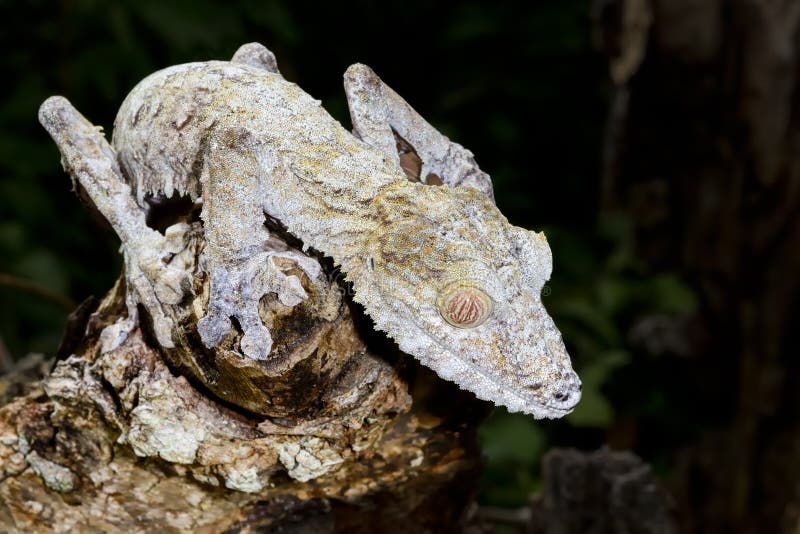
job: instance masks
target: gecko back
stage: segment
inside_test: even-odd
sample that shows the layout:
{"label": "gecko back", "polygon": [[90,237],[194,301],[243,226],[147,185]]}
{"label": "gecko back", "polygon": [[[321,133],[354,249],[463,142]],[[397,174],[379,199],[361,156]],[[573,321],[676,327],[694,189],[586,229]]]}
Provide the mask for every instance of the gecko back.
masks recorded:
{"label": "gecko back", "polygon": [[[295,236],[341,265],[368,315],[406,351],[445,378],[487,400],[540,417],[559,417],[571,411],[580,398],[580,385],[559,332],[541,302],[541,290],[552,269],[551,251],[543,235],[512,226],[494,205],[490,178],[479,169],[470,152],[439,133],[364,65],[353,65],[344,76],[354,129],[352,135],[326,113],[316,101],[268,66],[238,61],[193,63],[160,70],[140,83],[125,100],[117,118],[113,140],[120,164],[142,207],[149,195],[182,195],[203,200],[204,265],[211,287],[207,313],[197,324],[203,343],[211,349],[233,328],[231,318],[236,318],[242,330],[241,353],[256,360],[268,360],[273,339],[258,315],[259,299],[272,292],[286,305],[294,305],[306,297],[297,277],[284,275],[275,260],[283,255],[295,261],[312,278],[320,273],[315,259],[268,249],[264,212],[281,222]],[[400,145],[410,146],[421,162],[415,173],[405,172],[397,152]]]}

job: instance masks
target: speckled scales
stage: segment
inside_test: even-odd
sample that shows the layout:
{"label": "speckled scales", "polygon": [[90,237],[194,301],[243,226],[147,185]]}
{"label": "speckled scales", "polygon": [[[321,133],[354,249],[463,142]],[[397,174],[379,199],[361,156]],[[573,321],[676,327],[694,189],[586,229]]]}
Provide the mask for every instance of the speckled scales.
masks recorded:
{"label": "speckled scales", "polygon": [[[544,236],[510,225],[493,203],[490,178],[478,168],[471,153],[439,133],[364,65],[353,65],[344,77],[355,132],[347,132],[314,99],[280,76],[272,53],[254,42],[241,48],[230,62],[215,61],[174,66],[149,76],[124,101],[115,124],[113,146],[120,169],[103,177],[137,200],[126,204],[93,197],[103,213],[125,221],[142,215],[152,195],[186,195],[201,204],[206,244],[201,262],[212,283],[207,313],[197,325],[204,343],[211,349],[231,327],[230,318],[236,316],[243,330],[242,353],[256,359],[269,358],[271,335],[258,318],[258,301],[266,292],[275,292],[286,305],[305,298],[297,278],[284,275],[272,261],[282,253],[271,249],[263,214],[279,221],[305,245],[333,258],[344,269],[368,315],[404,349],[445,378],[483,398],[538,417],[560,417],[572,409],[580,397],[580,385],[558,331],[541,302],[540,292],[552,269],[552,257]],[[485,322],[473,328],[457,328],[445,321],[436,306],[440,291],[455,280],[474,284],[491,297],[494,309]],[[395,147],[395,134],[410,142],[422,161],[422,176],[435,175],[443,185],[432,186],[406,180]],[[164,248],[140,222],[133,231],[120,233],[129,263],[137,268],[147,247]],[[62,101],[43,105],[42,120],[68,159],[80,161],[81,150],[72,151],[63,142],[65,125],[56,127],[50,118],[69,106]],[[312,278],[321,275],[317,261],[296,251],[288,255]],[[160,277],[173,278],[164,265],[140,270],[161,288]],[[158,341],[169,344],[168,319],[161,322]],[[97,179],[77,172],[80,183]],[[159,303],[137,299],[149,308]],[[154,257],[164,258],[165,252],[157,249]]]}

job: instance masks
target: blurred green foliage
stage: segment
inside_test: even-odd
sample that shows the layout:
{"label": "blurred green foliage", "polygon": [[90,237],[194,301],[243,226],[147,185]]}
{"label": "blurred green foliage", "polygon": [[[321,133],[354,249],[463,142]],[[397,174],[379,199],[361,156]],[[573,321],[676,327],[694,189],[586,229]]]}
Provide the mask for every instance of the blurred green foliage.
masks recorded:
{"label": "blurred green foliage", "polygon": [[[68,178],[60,171],[58,152],[36,120],[37,107],[49,94],[64,94],[91,120],[110,129],[118,105],[135,82],[156,69],[180,62],[229,57],[242,42],[261,41],[276,53],[283,73],[321,101],[336,118],[349,125],[340,77],[349,63],[366,62],[437,127],[470,149],[494,179],[499,206],[514,224],[546,230],[555,256],[555,269],[545,302],[562,331],[584,384],[584,400],[565,421],[541,422],[499,410],[480,432],[489,462],[482,497],[486,503],[520,505],[537,486],[541,453],[554,444],[596,447],[605,442],[605,432],[620,413],[650,416],[656,426],[664,424],[664,405],[672,402],[682,383],[656,385],[620,401],[626,372],[639,361],[629,346],[628,331],[635,318],[652,313],[684,314],[695,305],[691,292],[672,274],[649,274],[633,254],[631,233],[624,219],[597,220],[600,151],[608,93],[604,61],[591,50],[588,0],[547,0],[507,5],[468,1],[455,5],[418,1],[308,3],[277,0],[100,2],[95,0],[0,2],[2,67],[7,79],[0,102],[0,272],[20,276],[77,302],[91,294],[103,295],[120,270],[117,238],[90,219],[71,192]],[[58,342],[67,311],[61,306],[14,287],[0,286],[0,336],[16,357],[31,351],[53,352]]]}

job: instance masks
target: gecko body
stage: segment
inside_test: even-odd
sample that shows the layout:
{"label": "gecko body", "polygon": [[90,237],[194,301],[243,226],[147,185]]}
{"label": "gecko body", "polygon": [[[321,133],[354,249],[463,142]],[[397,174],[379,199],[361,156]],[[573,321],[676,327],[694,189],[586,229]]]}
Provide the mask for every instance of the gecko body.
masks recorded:
{"label": "gecko body", "polygon": [[[123,103],[115,123],[113,142],[117,162],[142,208],[154,196],[184,195],[201,204],[206,245],[200,263],[211,281],[207,311],[197,324],[204,345],[214,348],[230,330],[235,317],[243,333],[241,349],[245,356],[260,360],[268,359],[273,338],[258,316],[258,301],[270,291],[288,306],[307,297],[297,277],[284,274],[273,260],[282,255],[295,261],[312,278],[320,274],[318,261],[297,252],[278,253],[264,246],[269,237],[264,215],[276,219],[305,245],[335,259],[355,289],[354,297],[377,326],[425,365],[479,397],[539,417],[559,417],[571,411],[580,397],[580,386],[559,332],[543,306],[539,294],[552,269],[551,253],[544,235],[512,226],[494,205],[490,180],[477,166],[470,152],[438,133],[372,72],[361,64],[349,68],[344,80],[355,132],[348,132],[298,86],[283,79],[270,52],[256,43],[241,48],[230,62],[217,61],[179,65],[155,73],[138,84]],[[435,175],[443,183],[438,187],[408,180],[400,166],[396,146],[397,135],[408,141],[423,160],[421,176]],[[141,270],[145,277],[168,279],[153,262]],[[172,287],[178,299],[186,288]]]}

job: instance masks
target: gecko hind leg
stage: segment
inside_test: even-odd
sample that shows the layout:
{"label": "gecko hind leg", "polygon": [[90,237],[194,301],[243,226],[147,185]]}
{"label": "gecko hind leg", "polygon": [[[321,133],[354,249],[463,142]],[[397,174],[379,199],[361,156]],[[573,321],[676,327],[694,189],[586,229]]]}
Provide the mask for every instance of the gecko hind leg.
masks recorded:
{"label": "gecko hind leg", "polygon": [[243,332],[241,351],[248,357],[259,360],[267,359],[272,347],[272,338],[268,328],[262,323],[258,311],[259,300],[267,293],[275,293],[282,304],[292,307],[308,297],[297,276],[285,274],[275,262],[275,258],[291,258],[313,281],[322,271],[317,261],[298,252],[274,246],[266,227],[263,206],[266,195],[266,178],[275,168],[275,156],[247,130],[240,128],[231,128],[213,135],[210,141],[201,178],[204,202],[201,217],[203,221],[206,245],[202,255],[202,268],[210,277],[210,292],[206,315],[198,321],[198,331],[204,344],[210,348],[216,346],[231,329],[231,317],[237,320]]}
{"label": "gecko hind leg", "polygon": [[347,69],[344,76],[344,85],[355,134],[364,141],[385,154],[396,164],[398,170],[402,169],[397,147],[404,141],[411,145],[421,160],[422,166],[418,176],[428,184],[444,183],[453,186],[465,186],[477,189],[493,199],[493,191],[490,177],[480,170],[471,152],[460,145],[451,141],[432,126],[401,97],[387,85],[367,65],[355,64]]}
{"label": "gecko hind leg", "polygon": [[178,304],[184,295],[191,292],[189,273],[168,263],[166,259],[180,250],[185,227],[176,225],[164,236],[147,225],[145,212],[135,201],[132,192],[119,167],[115,152],[101,132],[77,111],[65,98],[56,96],[47,99],[40,107],[39,120],[54,140],[61,152],[63,165],[73,178],[73,184],[78,183],[92,200],[94,206],[110,224],[121,240],[127,289],[126,301],[129,313],[124,330],[126,335],[137,323],[138,312],[137,305],[141,303],[151,316],[156,337],[162,346],[173,347],[172,330],[176,325],[164,306]]}

